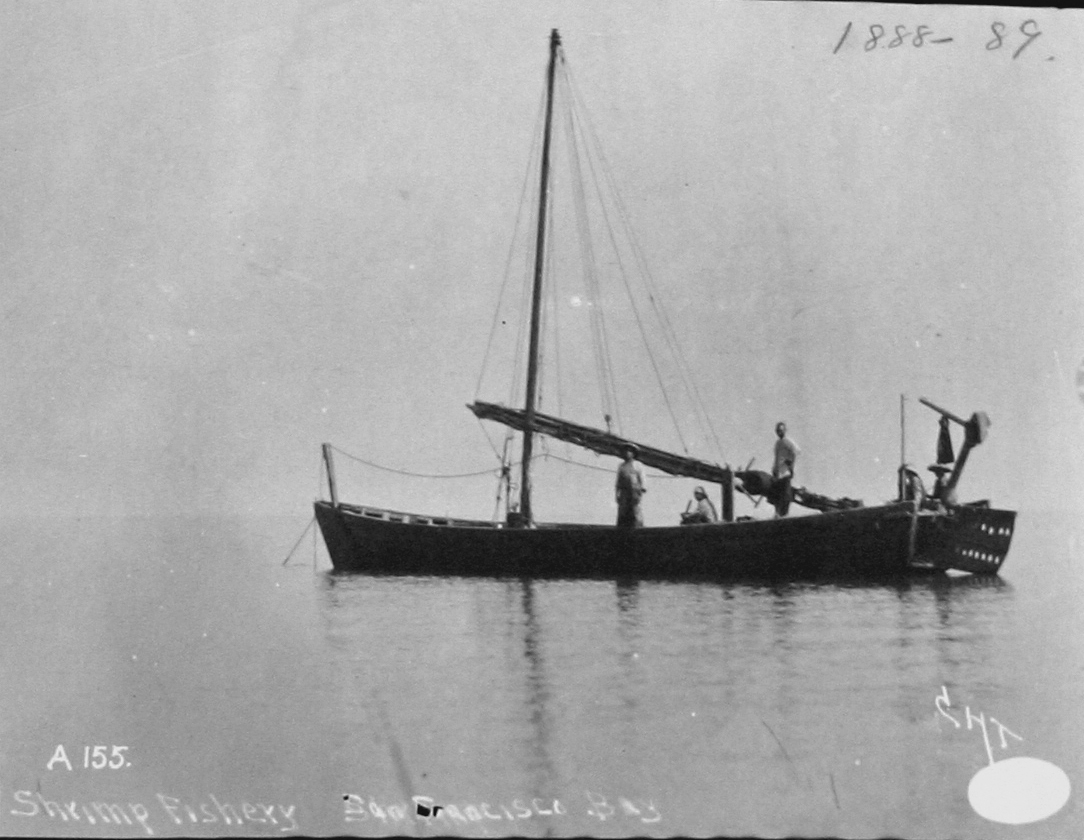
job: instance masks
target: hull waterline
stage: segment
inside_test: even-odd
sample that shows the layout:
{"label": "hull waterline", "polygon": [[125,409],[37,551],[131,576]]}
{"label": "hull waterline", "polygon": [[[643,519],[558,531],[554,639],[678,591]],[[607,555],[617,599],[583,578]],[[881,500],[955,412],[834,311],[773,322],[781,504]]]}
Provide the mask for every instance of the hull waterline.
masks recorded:
{"label": "hull waterline", "polygon": [[1008,550],[1015,513],[976,506],[962,506],[946,512],[919,511],[911,501],[853,510],[770,520],[749,520],[722,524],[624,529],[611,526],[547,524],[532,528],[511,528],[488,522],[424,516],[374,508],[317,501],[314,512],[336,571],[381,574],[556,578],[622,578],[700,580],[723,579],[796,579],[909,576],[954,569],[981,574],[996,574]]}

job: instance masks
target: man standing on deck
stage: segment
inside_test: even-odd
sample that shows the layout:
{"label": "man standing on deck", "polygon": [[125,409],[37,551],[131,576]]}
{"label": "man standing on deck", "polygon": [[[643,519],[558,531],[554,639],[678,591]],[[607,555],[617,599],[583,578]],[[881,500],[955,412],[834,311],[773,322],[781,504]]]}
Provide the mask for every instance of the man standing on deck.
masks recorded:
{"label": "man standing on deck", "polygon": [[769,501],[776,507],[776,517],[786,517],[792,497],[791,481],[794,473],[794,465],[800,450],[794,442],[786,436],[786,426],[784,422],[779,422],[776,426],[777,440],[775,444],[772,474],[774,481],[769,493]]}
{"label": "man standing on deck", "polygon": [[617,526],[622,527],[642,527],[643,519],[640,504],[641,497],[646,491],[642,470],[635,460],[637,449],[629,444],[622,451],[624,460],[617,472],[615,487],[615,495],[618,509]]}

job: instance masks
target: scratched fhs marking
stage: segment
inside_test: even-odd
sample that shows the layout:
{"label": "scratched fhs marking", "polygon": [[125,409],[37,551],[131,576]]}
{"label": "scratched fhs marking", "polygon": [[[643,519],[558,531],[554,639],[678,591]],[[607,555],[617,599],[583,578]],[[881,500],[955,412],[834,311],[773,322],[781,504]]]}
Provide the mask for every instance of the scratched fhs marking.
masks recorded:
{"label": "scratched fhs marking", "polygon": [[[1019,756],[995,761],[987,727],[987,717],[983,712],[973,715],[969,706],[964,706],[964,717],[969,731],[975,722],[981,731],[989,763],[973,776],[968,787],[968,800],[973,809],[985,819],[999,823],[1017,825],[1040,821],[1058,812],[1068,801],[1071,790],[1070,781],[1062,769],[1050,762],[1033,757]],[[942,686],[941,693],[934,699],[938,712],[960,729],[962,725],[949,710],[951,704],[946,687]],[[1008,748],[1006,734],[1019,741],[1024,740],[991,716],[989,722],[996,725],[1002,750]]]}

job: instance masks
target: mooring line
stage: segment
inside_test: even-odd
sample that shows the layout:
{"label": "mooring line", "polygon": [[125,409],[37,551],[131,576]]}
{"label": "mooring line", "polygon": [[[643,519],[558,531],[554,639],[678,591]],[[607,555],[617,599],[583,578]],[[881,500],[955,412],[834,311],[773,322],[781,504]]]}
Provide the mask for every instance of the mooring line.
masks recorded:
{"label": "mooring line", "polygon": [[315,514],[310,520],[303,532],[297,540],[285,559],[282,564],[283,567],[287,564],[315,521]]}

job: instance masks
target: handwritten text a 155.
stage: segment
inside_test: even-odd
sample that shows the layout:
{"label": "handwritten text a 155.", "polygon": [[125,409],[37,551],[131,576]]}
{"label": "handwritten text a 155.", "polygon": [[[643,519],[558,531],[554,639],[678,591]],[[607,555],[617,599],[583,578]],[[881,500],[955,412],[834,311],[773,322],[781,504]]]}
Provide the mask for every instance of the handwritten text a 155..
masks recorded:
{"label": "handwritten text a 155.", "polygon": [[[91,769],[95,770],[110,769],[114,770],[129,767],[131,763],[124,754],[130,747],[119,745],[85,745],[82,750],[82,761],[81,765],[73,765],[63,744],[59,744],[56,748],[46,765],[47,771],[61,768],[72,771],[78,766],[82,769]],[[78,751],[74,751],[72,755],[79,756]]]}

